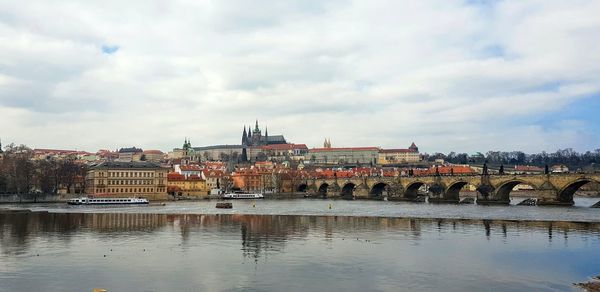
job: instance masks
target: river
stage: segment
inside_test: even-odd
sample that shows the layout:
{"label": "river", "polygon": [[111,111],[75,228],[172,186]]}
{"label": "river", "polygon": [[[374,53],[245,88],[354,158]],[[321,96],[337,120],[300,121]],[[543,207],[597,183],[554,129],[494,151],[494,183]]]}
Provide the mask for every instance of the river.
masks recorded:
{"label": "river", "polygon": [[[147,213],[170,214],[233,214],[298,215],[366,216],[389,217],[418,218],[488,219],[521,220],[562,221],[600,222],[600,209],[588,208],[600,199],[600,198],[586,198],[576,197],[574,207],[532,206],[487,206],[472,204],[463,205],[451,204],[438,204],[361,200],[350,201],[344,200],[303,199],[267,200],[239,200],[233,201],[234,209],[216,209],[214,200],[167,202],[163,204],[153,204],[146,206],[70,206],[63,203],[12,205],[0,205],[4,208],[26,208],[37,211],[84,213]],[[513,200],[515,204],[524,198]]]}
{"label": "river", "polygon": [[96,286],[112,291],[451,291],[563,291],[573,289],[572,283],[584,281],[600,272],[600,210],[583,207],[594,200],[579,201],[576,207],[478,206],[420,204],[397,202],[322,200],[263,200],[259,201],[235,201],[233,210],[218,210],[214,208],[215,201],[181,202],[135,207],[74,207],[61,204],[36,204],[20,206],[41,212],[0,214],[0,291],[91,291]]}

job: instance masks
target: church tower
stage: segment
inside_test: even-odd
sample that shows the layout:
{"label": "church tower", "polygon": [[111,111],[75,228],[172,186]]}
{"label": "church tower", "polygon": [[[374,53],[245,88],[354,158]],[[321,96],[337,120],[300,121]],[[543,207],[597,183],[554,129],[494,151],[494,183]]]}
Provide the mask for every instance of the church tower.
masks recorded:
{"label": "church tower", "polygon": [[244,126],[242,137],[241,144],[242,142],[242,146],[247,146],[248,142],[247,137],[246,126]]}
{"label": "church tower", "polygon": [[409,148],[411,150],[415,152],[419,152],[419,149],[413,141]]}
{"label": "church tower", "polygon": [[248,128],[247,139],[246,141],[248,146],[251,146],[252,145],[252,141],[251,128],[249,125]]}
{"label": "church tower", "polygon": [[191,149],[191,142],[186,138],[184,139],[184,143],[182,148],[183,150],[183,154],[184,156],[188,156]]}
{"label": "church tower", "polygon": [[265,127],[265,133],[264,137],[265,145],[268,145],[268,130],[266,126]]}
{"label": "church tower", "polygon": [[255,127],[253,131],[252,132],[252,146],[261,146],[262,134],[258,124],[258,122],[256,119]]}

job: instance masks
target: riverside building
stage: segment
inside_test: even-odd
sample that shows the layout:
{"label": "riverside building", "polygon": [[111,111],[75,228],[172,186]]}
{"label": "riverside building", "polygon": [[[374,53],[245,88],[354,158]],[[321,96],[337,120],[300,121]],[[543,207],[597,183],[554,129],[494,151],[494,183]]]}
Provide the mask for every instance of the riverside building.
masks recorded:
{"label": "riverside building", "polygon": [[168,168],[163,168],[158,164],[150,162],[103,162],[90,168],[86,176],[86,195],[118,197],[143,197],[152,200],[160,200],[167,199],[167,178]]}

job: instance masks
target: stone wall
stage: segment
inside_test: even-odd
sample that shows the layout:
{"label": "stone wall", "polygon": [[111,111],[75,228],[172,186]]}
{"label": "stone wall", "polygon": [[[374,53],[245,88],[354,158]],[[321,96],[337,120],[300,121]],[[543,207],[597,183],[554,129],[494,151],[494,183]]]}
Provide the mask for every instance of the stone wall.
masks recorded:
{"label": "stone wall", "polygon": [[32,203],[37,202],[41,203],[46,202],[64,202],[68,199],[61,195],[48,195],[40,194],[36,196],[31,194],[25,195],[20,196],[15,194],[0,194],[0,204],[4,203],[9,204],[22,202],[23,203]]}

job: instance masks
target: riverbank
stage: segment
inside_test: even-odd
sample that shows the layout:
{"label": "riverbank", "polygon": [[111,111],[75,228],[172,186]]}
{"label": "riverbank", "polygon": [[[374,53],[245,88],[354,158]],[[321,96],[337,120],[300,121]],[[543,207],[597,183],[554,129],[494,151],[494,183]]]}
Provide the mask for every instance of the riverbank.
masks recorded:
{"label": "riverbank", "polygon": [[595,276],[591,281],[580,283],[575,283],[574,286],[588,292],[600,292],[600,276]]}

